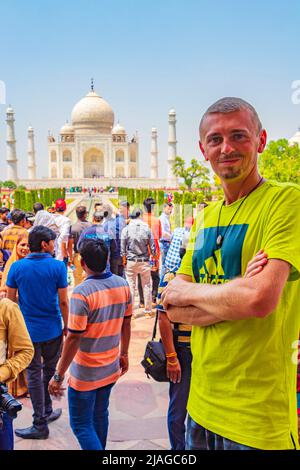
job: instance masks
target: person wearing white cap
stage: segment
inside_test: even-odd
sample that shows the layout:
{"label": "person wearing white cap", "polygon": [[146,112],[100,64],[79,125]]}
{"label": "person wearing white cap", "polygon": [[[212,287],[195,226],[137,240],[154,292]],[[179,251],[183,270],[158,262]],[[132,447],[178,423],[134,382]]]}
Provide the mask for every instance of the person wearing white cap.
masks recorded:
{"label": "person wearing white cap", "polygon": [[69,218],[64,215],[65,211],[66,211],[67,207],[66,203],[64,199],[57,199],[55,205],[55,209],[56,211],[54,215],[56,225],[57,225],[59,230],[59,234],[55,242],[55,258],[62,261],[67,265],[68,263],[68,244],[70,232],[71,222]]}

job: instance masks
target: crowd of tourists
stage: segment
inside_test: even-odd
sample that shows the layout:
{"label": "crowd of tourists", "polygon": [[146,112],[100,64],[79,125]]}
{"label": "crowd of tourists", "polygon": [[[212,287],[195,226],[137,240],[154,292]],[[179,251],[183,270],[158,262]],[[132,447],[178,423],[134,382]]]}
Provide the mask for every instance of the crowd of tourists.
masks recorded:
{"label": "crowd of tourists", "polygon": [[[121,201],[116,216],[110,205],[96,202],[90,223],[86,206],[80,205],[76,208],[77,220],[73,225],[65,213],[67,204],[61,199],[56,201],[54,213],[45,210],[41,203],[34,204],[32,213],[1,208],[0,241],[1,290],[0,315],[0,383],[8,383],[10,393],[17,397],[29,394],[33,409],[33,423],[29,428],[15,430],[15,434],[24,439],[48,439],[49,424],[60,417],[62,409],[53,409],[51,397],[60,397],[65,391],[65,377],[68,371],[68,402],[71,428],[83,450],[102,450],[106,447],[110,393],[118,378],[127,372],[132,318],[157,316],[166,359],[166,374],[169,380],[168,432],[172,450],[286,450],[299,448],[297,417],[296,375],[297,367],[292,348],[298,343],[299,331],[300,262],[298,240],[300,233],[300,189],[297,185],[267,181],[258,173],[257,158],[266,146],[266,133],[255,110],[250,104],[239,98],[223,98],[208,108],[200,123],[200,149],[222,183],[225,199],[210,204],[198,213],[195,221],[189,216],[184,221],[184,226],[171,229],[172,202],[165,202],[161,215],[156,217],[156,201],[150,197],[145,199],[141,208],[131,208],[127,201]],[[2,409],[0,387],[0,449],[13,449],[12,417]],[[67,275],[67,267],[73,269],[75,287],[69,301]]]}

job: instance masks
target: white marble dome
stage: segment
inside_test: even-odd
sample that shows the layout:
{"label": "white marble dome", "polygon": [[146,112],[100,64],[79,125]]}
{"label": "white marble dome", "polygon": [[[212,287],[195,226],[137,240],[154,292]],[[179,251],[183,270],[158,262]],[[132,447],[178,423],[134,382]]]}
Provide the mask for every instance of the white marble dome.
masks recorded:
{"label": "white marble dome", "polygon": [[65,135],[74,134],[74,129],[72,125],[70,123],[66,122],[62,127],[60,131],[61,136],[62,135]]}
{"label": "white marble dome", "polygon": [[114,124],[114,114],[112,109],[108,103],[94,91],[91,91],[75,105],[72,111],[72,124],[74,127],[76,133],[92,133],[96,130],[105,133],[110,133]]}
{"label": "white marble dome", "polygon": [[121,135],[119,134],[125,135],[126,133],[126,131],[124,127],[120,125],[119,121],[114,127],[112,130],[112,134],[116,134]]}

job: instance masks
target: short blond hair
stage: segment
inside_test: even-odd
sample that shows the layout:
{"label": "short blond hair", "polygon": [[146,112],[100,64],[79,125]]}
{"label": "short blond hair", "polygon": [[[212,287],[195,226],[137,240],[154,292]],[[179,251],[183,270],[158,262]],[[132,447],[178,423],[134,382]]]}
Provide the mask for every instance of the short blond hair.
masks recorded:
{"label": "short blond hair", "polygon": [[210,114],[217,113],[225,114],[246,109],[250,111],[254,122],[257,126],[258,134],[262,129],[262,124],[258,115],[255,109],[251,104],[244,100],[240,98],[234,97],[225,97],[220,99],[211,105],[205,112],[201,119],[199,127],[199,132],[201,137],[201,132],[205,118]]}

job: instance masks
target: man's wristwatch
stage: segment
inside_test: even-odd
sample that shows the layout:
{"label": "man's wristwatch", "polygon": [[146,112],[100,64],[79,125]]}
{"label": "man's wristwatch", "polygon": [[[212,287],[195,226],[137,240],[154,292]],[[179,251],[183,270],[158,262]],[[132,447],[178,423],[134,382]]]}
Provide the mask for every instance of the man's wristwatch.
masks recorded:
{"label": "man's wristwatch", "polygon": [[53,380],[58,383],[59,383],[63,382],[64,378],[65,377],[58,374],[60,373],[56,372],[55,373],[53,377]]}

